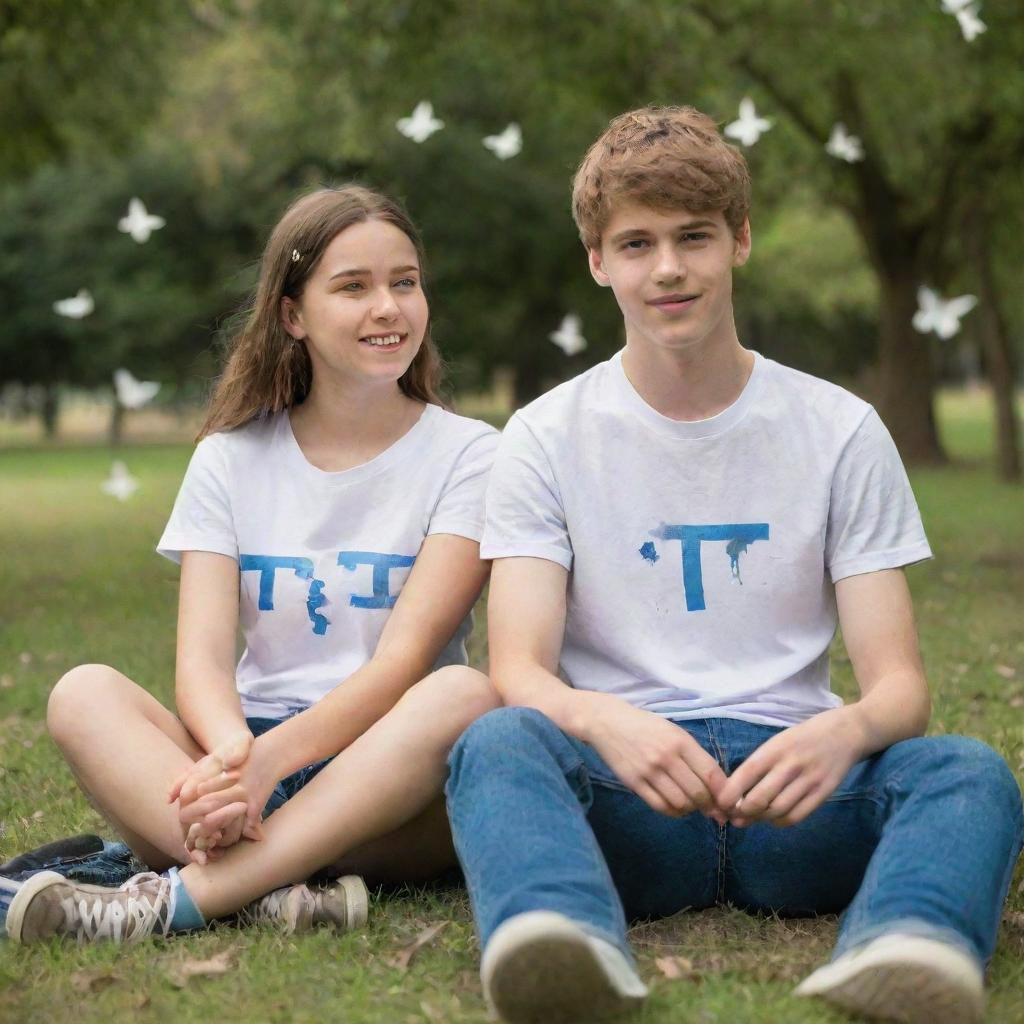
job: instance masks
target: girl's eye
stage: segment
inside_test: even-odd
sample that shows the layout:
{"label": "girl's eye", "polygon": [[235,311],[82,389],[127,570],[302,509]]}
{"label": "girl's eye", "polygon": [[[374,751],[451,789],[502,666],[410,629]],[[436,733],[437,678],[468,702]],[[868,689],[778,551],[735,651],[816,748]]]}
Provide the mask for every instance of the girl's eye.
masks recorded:
{"label": "girl's eye", "polygon": [[417,281],[411,278],[407,278],[396,282],[396,286],[399,286],[408,288],[417,286]]}
{"label": "girl's eye", "polygon": [[358,281],[353,281],[345,284],[340,290],[348,292],[354,292],[362,289],[363,287],[362,283]]}

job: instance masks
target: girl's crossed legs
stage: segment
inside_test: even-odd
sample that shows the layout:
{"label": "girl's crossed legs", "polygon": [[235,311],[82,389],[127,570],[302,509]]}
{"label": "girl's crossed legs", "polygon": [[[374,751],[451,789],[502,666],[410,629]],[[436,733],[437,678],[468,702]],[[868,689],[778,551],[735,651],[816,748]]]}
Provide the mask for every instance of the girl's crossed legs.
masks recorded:
{"label": "girl's crossed legs", "polygon": [[189,863],[176,807],[165,798],[174,780],[204,754],[180,721],[143,689],[109,666],[87,665],[71,670],[54,688],[48,710],[48,727],[86,794],[140,858],[156,871],[185,863],[179,877],[205,919],[233,914],[255,899],[286,884],[303,881],[319,869],[334,865],[340,870],[364,872],[378,880],[418,880],[435,875],[456,863],[441,801],[448,751],[463,730],[476,718],[500,703],[485,675],[460,665],[438,670],[411,688],[391,710],[331,761],[304,788],[266,820],[262,842],[242,841],[225,850],[222,858],[202,866]]}

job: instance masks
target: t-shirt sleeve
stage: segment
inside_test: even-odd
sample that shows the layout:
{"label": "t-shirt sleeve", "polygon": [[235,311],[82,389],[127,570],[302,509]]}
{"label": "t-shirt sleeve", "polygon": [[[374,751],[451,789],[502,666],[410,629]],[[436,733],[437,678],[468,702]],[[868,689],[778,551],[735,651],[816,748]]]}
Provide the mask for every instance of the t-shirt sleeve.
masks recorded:
{"label": "t-shirt sleeve", "polygon": [[573,554],[559,487],[548,457],[530,429],[517,414],[509,422],[502,436],[486,495],[484,535],[481,544],[481,557],[485,559],[522,556],[544,558],[571,570]]}
{"label": "t-shirt sleeve", "polygon": [[875,410],[871,409],[848,441],[838,461],[833,478],[825,549],[826,565],[833,583],[850,576],[907,565],[932,556],[909,480],[894,442]]}
{"label": "t-shirt sleeve", "polygon": [[460,452],[431,515],[426,534],[453,534],[479,542],[483,531],[484,499],[487,481],[500,435],[496,431],[490,429],[472,441]]}
{"label": "t-shirt sleeve", "polygon": [[182,552],[192,550],[219,553],[238,559],[238,549],[230,498],[229,468],[225,454],[216,441],[216,435],[202,440],[193,454],[166,527],[157,547],[158,554],[180,564]]}

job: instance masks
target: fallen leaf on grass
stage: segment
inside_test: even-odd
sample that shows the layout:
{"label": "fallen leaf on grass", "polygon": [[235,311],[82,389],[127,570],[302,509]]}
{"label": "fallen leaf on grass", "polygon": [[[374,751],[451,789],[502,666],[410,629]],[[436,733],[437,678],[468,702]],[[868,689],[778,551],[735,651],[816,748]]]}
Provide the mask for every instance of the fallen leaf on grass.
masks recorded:
{"label": "fallen leaf on grass", "polygon": [[1016,675],[1016,669],[1011,666],[1003,664],[999,664],[994,667],[997,674],[1006,679],[1013,679]]}
{"label": "fallen leaf on grass", "polygon": [[168,967],[168,977],[172,985],[178,988],[185,988],[194,977],[213,977],[222,975],[236,968],[237,954],[237,949],[229,949],[204,960],[190,960]]}
{"label": "fallen leaf on grass", "polygon": [[1009,706],[1013,708],[1017,708],[1024,707],[1024,696],[1019,695],[1011,698],[1009,702]]}
{"label": "fallen leaf on grass", "polygon": [[0,688],[7,689],[14,687],[14,682],[13,677],[9,674],[0,675]]}
{"label": "fallen leaf on grass", "polygon": [[690,979],[697,977],[692,961],[684,957],[678,956],[656,957],[655,965],[664,977],[670,980]]}
{"label": "fallen leaf on grass", "polygon": [[19,654],[19,661],[21,665],[25,666],[30,665],[33,659],[31,653],[27,652],[23,652]]}
{"label": "fallen leaf on grass", "polygon": [[77,992],[83,994],[93,994],[99,992],[113,984],[121,981],[121,977],[101,971],[91,970],[80,970],[72,973],[70,977],[71,986]]}
{"label": "fallen leaf on grass", "polygon": [[36,811],[30,816],[34,820],[40,820],[44,817],[44,813],[41,809]]}
{"label": "fallen leaf on grass", "polygon": [[390,965],[401,971],[407,971],[413,959],[422,948],[434,940],[439,933],[450,923],[446,921],[431,926],[425,929],[418,934],[414,941],[389,960]]}
{"label": "fallen leaf on grass", "polygon": [[434,1007],[424,1000],[420,1002],[420,1008],[424,1015],[430,1020],[439,1022],[445,1020],[445,1014],[439,1009]]}

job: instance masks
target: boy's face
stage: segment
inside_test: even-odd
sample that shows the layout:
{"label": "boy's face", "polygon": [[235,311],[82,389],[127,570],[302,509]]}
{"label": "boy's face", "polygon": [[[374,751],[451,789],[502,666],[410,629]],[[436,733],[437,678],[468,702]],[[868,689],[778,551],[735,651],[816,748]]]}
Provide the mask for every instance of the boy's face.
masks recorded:
{"label": "boy's face", "polygon": [[591,273],[599,284],[611,288],[625,319],[627,346],[678,352],[736,339],[732,313],[732,269],[745,263],[750,251],[749,223],[745,221],[737,237],[732,234],[720,210],[695,214],[682,210],[663,211],[631,201],[615,209],[603,234],[600,248],[588,250]]}

